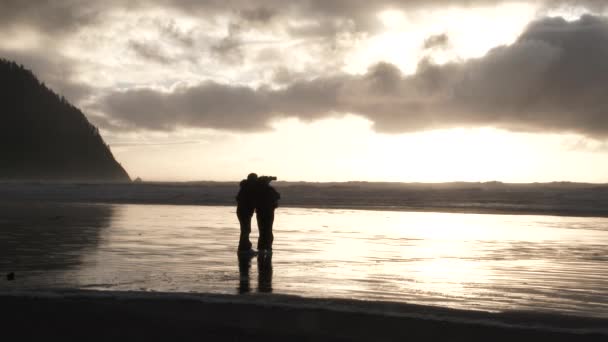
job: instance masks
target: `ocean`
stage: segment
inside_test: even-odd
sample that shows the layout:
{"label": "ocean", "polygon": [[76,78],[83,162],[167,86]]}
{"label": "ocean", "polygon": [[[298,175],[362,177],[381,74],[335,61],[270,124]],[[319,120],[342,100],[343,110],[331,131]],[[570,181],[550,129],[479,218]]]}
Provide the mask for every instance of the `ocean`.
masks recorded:
{"label": "ocean", "polygon": [[[565,314],[585,317],[608,318],[608,218],[535,215],[511,215],[299,208],[279,208],[276,213],[274,254],[263,263],[256,258],[239,265],[236,252],[239,231],[234,206],[51,203],[53,202],[0,202],[0,270],[2,274],[15,273],[14,281],[0,280],[0,292],[47,291],[66,289],[110,291],[132,291],[229,294],[266,293],[293,295],[307,298],[356,299],[367,301],[387,301],[491,312],[516,311]],[[251,238],[255,244],[257,233],[255,227]]]}

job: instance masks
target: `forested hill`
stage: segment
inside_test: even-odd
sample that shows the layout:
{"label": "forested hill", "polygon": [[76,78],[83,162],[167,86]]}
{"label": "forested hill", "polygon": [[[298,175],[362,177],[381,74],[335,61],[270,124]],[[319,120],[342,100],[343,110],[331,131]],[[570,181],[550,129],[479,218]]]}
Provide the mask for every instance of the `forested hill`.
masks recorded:
{"label": "forested hill", "polygon": [[82,180],[105,181],[129,181],[129,176],[123,168],[114,158],[109,148],[104,142],[96,127],[91,124],[79,109],[67,102],[65,98],[55,93],[38,80],[32,72],[13,62],[0,58],[0,180]]}

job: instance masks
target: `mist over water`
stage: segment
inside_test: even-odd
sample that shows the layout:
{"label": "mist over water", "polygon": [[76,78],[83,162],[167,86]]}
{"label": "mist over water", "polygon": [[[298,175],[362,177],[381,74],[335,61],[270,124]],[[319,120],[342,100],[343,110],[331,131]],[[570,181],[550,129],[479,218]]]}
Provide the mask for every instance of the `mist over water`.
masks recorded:
{"label": "mist over water", "polygon": [[[276,213],[274,254],[270,264],[262,266],[253,259],[250,267],[239,268],[236,252],[239,230],[234,207],[218,206],[37,204],[5,204],[0,204],[0,273],[16,272],[16,281],[0,281],[0,291],[43,290],[62,288],[191,292],[238,293],[245,285],[250,292],[267,292],[315,297],[385,300],[487,311],[526,310],[608,318],[608,218],[440,213],[321,209],[279,208]],[[254,228],[253,243],[258,238]]]}

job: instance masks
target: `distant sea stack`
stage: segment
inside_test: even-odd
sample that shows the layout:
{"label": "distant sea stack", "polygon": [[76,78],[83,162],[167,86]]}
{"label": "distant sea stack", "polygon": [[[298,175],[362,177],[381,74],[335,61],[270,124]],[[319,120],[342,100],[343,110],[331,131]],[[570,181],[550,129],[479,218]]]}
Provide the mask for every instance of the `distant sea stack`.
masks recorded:
{"label": "distant sea stack", "polygon": [[130,181],[128,174],[114,158],[109,148],[104,142],[96,127],[91,124],[80,110],[55,93],[38,80],[32,72],[13,62],[0,58],[0,180],[37,180],[60,181],[108,181],[117,182]]}

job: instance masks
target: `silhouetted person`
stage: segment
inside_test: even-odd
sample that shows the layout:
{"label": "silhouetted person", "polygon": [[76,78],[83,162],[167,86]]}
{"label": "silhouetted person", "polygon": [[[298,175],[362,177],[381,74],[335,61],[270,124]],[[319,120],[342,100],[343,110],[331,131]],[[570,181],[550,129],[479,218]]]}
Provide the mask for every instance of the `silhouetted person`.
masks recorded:
{"label": "silhouetted person", "polygon": [[252,246],[249,237],[251,230],[251,219],[256,208],[257,190],[259,187],[257,174],[251,172],[246,179],[240,182],[240,188],[236,198],[237,202],[237,215],[240,225],[240,234],[238,250],[240,252],[250,251]]}
{"label": "silhouetted person", "polygon": [[276,179],[276,177],[258,177],[258,187],[256,193],[256,217],[259,231],[258,246],[258,250],[261,252],[272,252],[273,237],[273,233],[272,231],[274,219],[274,212],[278,205],[278,200],[280,199],[280,195],[270,184],[271,181]]}

